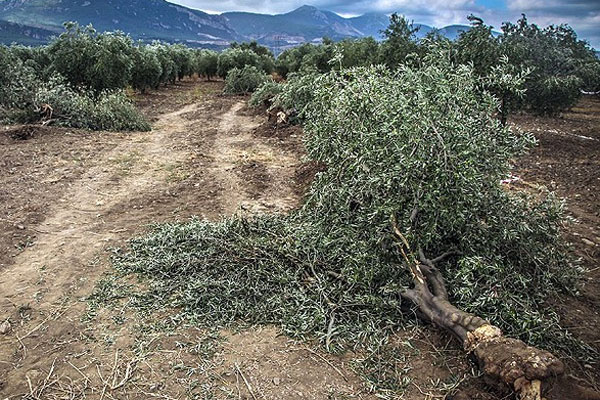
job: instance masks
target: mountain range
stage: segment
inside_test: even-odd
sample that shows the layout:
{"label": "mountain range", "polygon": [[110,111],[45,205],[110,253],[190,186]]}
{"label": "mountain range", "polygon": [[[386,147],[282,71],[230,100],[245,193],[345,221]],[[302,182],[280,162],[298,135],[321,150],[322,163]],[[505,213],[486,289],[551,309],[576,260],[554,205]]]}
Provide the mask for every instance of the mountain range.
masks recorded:
{"label": "mountain range", "polygon": [[[288,13],[272,15],[242,12],[228,12],[216,15],[170,3],[164,0],[0,0],[0,43],[8,44],[14,42],[33,45],[46,43],[51,37],[62,32],[64,21],[75,21],[82,25],[92,24],[98,31],[112,31],[119,30],[129,34],[132,38],[146,41],[159,40],[185,43],[190,46],[216,48],[227,47],[231,42],[253,40],[275,49],[282,49],[306,42],[319,42],[324,36],[335,40],[372,36],[380,40],[382,30],[388,26],[389,18],[386,14],[372,13],[350,18],[345,18],[335,13],[310,6],[303,6]],[[460,32],[470,28],[465,25],[452,25],[439,29],[440,33],[452,39],[456,38]],[[434,28],[427,25],[415,24],[419,29],[417,36],[422,37]]]}

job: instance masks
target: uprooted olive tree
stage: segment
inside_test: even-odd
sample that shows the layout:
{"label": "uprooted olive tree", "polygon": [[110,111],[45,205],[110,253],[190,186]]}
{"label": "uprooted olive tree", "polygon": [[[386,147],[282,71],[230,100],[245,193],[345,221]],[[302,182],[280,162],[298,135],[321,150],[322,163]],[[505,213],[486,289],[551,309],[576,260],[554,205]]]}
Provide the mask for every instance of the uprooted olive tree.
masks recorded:
{"label": "uprooted olive tree", "polygon": [[[560,328],[558,316],[544,305],[549,295],[574,288],[578,272],[561,237],[562,203],[544,191],[528,194],[508,189],[500,183],[510,174],[511,161],[535,143],[531,135],[502,125],[497,116],[499,100],[489,93],[470,67],[451,65],[446,54],[432,54],[422,67],[407,67],[395,72],[376,67],[337,71],[311,79],[312,97],[303,107],[306,148],[309,158],[328,167],[317,175],[301,209],[285,216],[236,217],[219,222],[193,220],[189,223],[161,225],[148,236],[133,240],[127,252],[115,252],[115,266],[126,274],[134,272],[147,279],[148,292],[135,297],[139,307],[174,306],[169,321],[187,320],[202,325],[226,324],[235,321],[279,325],[288,335],[319,337],[327,348],[362,342],[382,333],[390,333],[410,319],[415,308],[420,316],[454,333],[477,359],[485,373],[510,386],[527,399],[539,398],[544,381],[563,372],[563,364],[550,353],[526,345],[524,341],[579,355],[581,346]],[[516,338],[503,337],[501,329]],[[284,85],[282,96],[291,97]]]}
{"label": "uprooted olive tree", "polygon": [[[492,265],[502,271],[495,279],[523,279],[522,290],[536,296],[560,286],[573,270],[559,237],[560,207],[552,198],[534,199],[518,193],[511,193],[500,183],[510,172],[510,160],[525,151],[534,141],[530,136],[502,126],[494,117],[499,101],[481,88],[469,67],[452,67],[432,61],[431,65],[420,70],[405,69],[394,75],[378,70],[350,70],[335,76],[326,90],[318,91],[307,124],[309,154],[331,168],[320,178],[306,208],[315,219],[318,214],[322,241],[334,241],[327,226],[347,227],[357,238],[366,235],[370,246],[379,250],[380,263],[398,261],[397,267],[411,275],[412,286],[405,285],[399,292],[401,297],[415,304],[424,318],[453,333],[474,354],[485,373],[512,387],[525,399],[541,399],[541,383],[564,372],[563,363],[550,353],[527,345],[519,340],[504,337],[500,329],[476,314],[461,310],[451,302],[470,282],[452,278],[466,269],[475,275]],[[499,282],[493,283],[489,278],[477,279],[491,298],[499,295],[495,291],[505,290]],[[446,277],[454,284],[449,293]],[[520,310],[514,307],[515,320]],[[395,239],[387,239],[391,230]],[[515,277],[506,276],[512,270]]]}

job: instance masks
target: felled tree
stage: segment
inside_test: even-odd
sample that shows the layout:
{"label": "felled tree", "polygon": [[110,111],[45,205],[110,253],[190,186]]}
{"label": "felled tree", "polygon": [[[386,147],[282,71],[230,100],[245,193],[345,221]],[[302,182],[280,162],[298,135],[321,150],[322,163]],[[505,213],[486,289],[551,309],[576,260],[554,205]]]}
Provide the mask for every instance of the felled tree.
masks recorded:
{"label": "felled tree", "polygon": [[[482,89],[471,68],[464,66],[452,68],[441,53],[424,61],[427,66],[420,70],[403,69],[396,75],[378,69],[350,70],[335,76],[325,85],[318,87],[306,124],[308,134],[307,146],[310,157],[329,166],[327,173],[321,175],[303,212],[309,212],[318,228],[312,232],[314,243],[333,243],[343,249],[361,250],[357,254],[377,255],[372,268],[373,280],[378,280],[378,265],[395,263],[410,274],[413,284],[399,289],[401,297],[415,304],[424,318],[456,335],[468,350],[473,352],[485,372],[512,387],[527,399],[540,399],[542,382],[563,373],[563,364],[552,354],[526,345],[519,340],[504,337],[500,329],[481,317],[460,309],[452,303],[453,296],[460,304],[460,287],[447,287],[446,280],[461,286],[460,281],[451,279],[465,270],[480,277],[481,288],[470,289],[473,294],[481,290],[491,297],[537,297],[558,289],[575,270],[565,255],[558,230],[560,222],[560,206],[550,196],[540,201],[507,190],[499,183],[510,173],[510,160],[522,153],[534,142],[532,136],[508,129],[492,117],[499,101]],[[365,259],[358,263],[348,262],[337,274],[348,277],[364,273],[369,260]],[[509,274],[521,282],[524,293],[501,282]],[[515,324],[519,317],[518,304],[505,304],[514,308]],[[489,276],[490,271],[498,271],[496,276]]]}
{"label": "felled tree", "polygon": [[524,340],[566,349],[568,341],[555,313],[541,306],[548,295],[574,287],[577,272],[560,237],[563,205],[546,192],[532,196],[507,190],[500,182],[510,173],[510,160],[526,151],[534,142],[534,137],[502,125],[495,115],[500,101],[484,89],[489,82],[480,81],[469,66],[451,65],[447,52],[431,50],[420,68],[402,67],[394,73],[383,67],[349,69],[312,77],[304,83],[313,93],[307,98],[297,86],[303,81],[284,86],[279,96],[291,104],[301,94],[308,157],[328,167],[318,174],[302,208],[287,216],[263,216],[252,219],[236,218],[220,222],[193,221],[187,224],[162,226],[147,237],[133,241],[130,253],[116,254],[117,265],[126,272],[137,272],[149,278],[147,302],[165,302],[178,308],[180,316],[202,324],[228,323],[239,319],[252,323],[279,324],[287,334],[302,337],[309,334],[321,338],[327,347],[364,341],[376,333],[389,332],[403,323],[403,309],[415,306],[423,317],[455,334],[478,359],[486,372],[530,398],[539,397],[541,382],[562,372],[562,363],[550,354],[501,335],[500,328]]}

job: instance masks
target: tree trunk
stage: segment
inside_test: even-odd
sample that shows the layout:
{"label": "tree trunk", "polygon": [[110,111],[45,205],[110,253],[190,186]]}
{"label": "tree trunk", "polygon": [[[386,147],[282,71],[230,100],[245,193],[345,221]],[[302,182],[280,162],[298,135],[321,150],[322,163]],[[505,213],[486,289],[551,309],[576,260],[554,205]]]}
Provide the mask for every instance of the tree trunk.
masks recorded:
{"label": "tree trunk", "polygon": [[403,253],[413,276],[414,288],[404,291],[401,295],[418,306],[425,319],[453,333],[462,343],[466,351],[472,353],[482,371],[493,380],[507,385],[519,394],[521,400],[541,400],[544,383],[564,374],[564,364],[551,353],[527,345],[520,340],[504,337],[500,329],[481,318],[458,309],[449,302],[445,283],[441,274],[434,264],[448,255],[444,255],[435,260],[428,260],[419,249],[419,258],[412,261]]}

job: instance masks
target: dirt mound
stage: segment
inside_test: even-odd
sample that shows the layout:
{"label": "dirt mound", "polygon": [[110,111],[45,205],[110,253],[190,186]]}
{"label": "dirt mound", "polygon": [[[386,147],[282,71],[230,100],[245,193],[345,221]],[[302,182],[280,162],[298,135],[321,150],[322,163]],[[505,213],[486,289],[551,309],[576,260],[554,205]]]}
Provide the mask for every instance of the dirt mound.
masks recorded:
{"label": "dirt mound", "polygon": [[27,140],[37,136],[39,136],[53,132],[55,129],[49,127],[38,125],[18,125],[14,126],[8,127],[2,131],[3,135],[7,138],[15,140]]}
{"label": "dirt mound", "polygon": [[297,169],[294,177],[295,185],[295,190],[297,194],[301,195],[305,193],[309,188],[317,173],[324,171],[327,169],[326,165],[313,161],[300,164]]}

